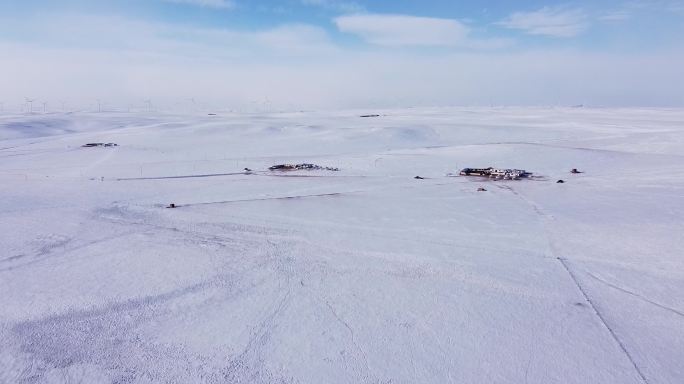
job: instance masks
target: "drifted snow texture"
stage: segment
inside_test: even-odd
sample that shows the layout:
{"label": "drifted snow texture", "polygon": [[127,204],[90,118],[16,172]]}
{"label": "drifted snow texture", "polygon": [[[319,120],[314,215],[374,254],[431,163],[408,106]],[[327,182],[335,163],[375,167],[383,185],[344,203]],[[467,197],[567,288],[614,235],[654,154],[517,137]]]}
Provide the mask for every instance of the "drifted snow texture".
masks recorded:
{"label": "drifted snow texture", "polygon": [[[358,118],[365,111],[249,115],[91,114],[1,115],[0,125],[0,383],[660,383],[684,383],[684,151],[684,111],[622,109],[456,108],[383,111],[377,119]],[[467,166],[527,169],[546,179],[499,181],[444,176]],[[312,163],[341,168],[341,172],[314,171],[270,172],[268,166],[286,163]],[[118,147],[81,148],[89,142],[116,142]],[[572,167],[586,172],[570,175]]]}

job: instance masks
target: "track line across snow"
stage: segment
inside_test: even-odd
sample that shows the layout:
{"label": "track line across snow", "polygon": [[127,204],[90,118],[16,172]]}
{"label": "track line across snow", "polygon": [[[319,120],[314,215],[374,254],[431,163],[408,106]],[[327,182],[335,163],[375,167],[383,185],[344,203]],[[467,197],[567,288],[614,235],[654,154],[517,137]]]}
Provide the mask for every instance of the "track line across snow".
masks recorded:
{"label": "track line across snow", "polygon": [[591,277],[596,280],[612,288],[635,297],[639,298],[639,299],[655,306],[673,313],[684,317],[684,312],[681,311],[656,302],[643,296],[639,294],[611,283],[587,271],[586,273]]}
{"label": "track line across snow", "polygon": [[[576,275],[568,264],[567,259],[560,257],[556,257],[582,295],[585,300],[589,304],[600,321],[610,334],[613,339],[628,359],[643,382],[649,384],[649,382],[622,341],[619,338],[598,308],[591,299],[586,291],[579,281]],[[546,212],[534,202],[516,191],[511,187],[507,185],[503,185],[499,188],[509,191],[528,205],[534,210],[535,214],[539,216],[544,221],[553,221],[554,217]],[[550,237],[546,235],[550,250],[553,256],[555,253],[553,243]]]}
{"label": "track line across snow", "polygon": [[569,266],[566,259],[559,257],[557,259],[569,275],[585,299],[590,305],[596,315],[618,345],[627,357],[644,383],[648,384],[649,382],[622,341],[618,337],[613,329],[588,295],[586,291],[579,282],[575,274]]}
{"label": "track line across snow", "polygon": [[339,196],[347,194],[361,192],[359,191],[351,191],[347,192],[338,192],[317,194],[303,195],[296,195],[275,197],[271,197],[248,199],[231,200],[210,202],[191,203],[185,204],[176,205],[176,208],[207,205],[222,204],[226,204],[246,202],[277,200],[300,199],[304,198],[327,197]]}

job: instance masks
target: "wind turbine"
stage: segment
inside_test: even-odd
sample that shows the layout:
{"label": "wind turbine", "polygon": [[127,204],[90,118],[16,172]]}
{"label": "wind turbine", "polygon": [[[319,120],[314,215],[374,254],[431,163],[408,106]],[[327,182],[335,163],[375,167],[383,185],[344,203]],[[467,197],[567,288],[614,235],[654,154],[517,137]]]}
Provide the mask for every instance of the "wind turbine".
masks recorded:
{"label": "wind turbine", "polygon": [[36,99],[31,99],[27,97],[25,99],[26,102],[29,106],[29,114],[33,113],[32,112],[32,105],[35,100]]}
{"label": "wind turbine", "polygon": [[143,102],[147,105],[148,111],[149,112],[153,111],[152,110],[152,103],[151,99],[147,99]]}
{"label": "wind turbine", "polygon": [[43,109],[43,113],[46,113],[47,111],[47,104],[48,104],[45,100],[43,103],[42,101]]}
{"label": "wind turbine", "polygon": [[95,100],[97,101],[98,108],[98,112],[101,112],[101,100],[99,99]]}

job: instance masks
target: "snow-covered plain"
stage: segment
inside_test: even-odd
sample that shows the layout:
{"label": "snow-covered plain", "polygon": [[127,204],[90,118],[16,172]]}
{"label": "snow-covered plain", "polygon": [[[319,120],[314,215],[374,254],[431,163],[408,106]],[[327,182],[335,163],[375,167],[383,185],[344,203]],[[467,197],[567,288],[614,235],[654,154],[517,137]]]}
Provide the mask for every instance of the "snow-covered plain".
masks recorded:
{"label": "snow-covered plain", "polygon": [[[378,118],[359,118],[368,111],[196,115],[104,113],[0,115],[0,383],[684,383],[684,109],[438,108],[383,111]],[[493,181],[445,175],[463,168],[486,166],[523,168],[545,177],[541,180]],[[265,171],[270,165],[286,162],[306,162],[341,168],[341,172],[305,171],[284,174]],[[116,142],[117,148],[80,148],[86,142]],[[570,168],[584,170],[585,174],[570,175]]]}

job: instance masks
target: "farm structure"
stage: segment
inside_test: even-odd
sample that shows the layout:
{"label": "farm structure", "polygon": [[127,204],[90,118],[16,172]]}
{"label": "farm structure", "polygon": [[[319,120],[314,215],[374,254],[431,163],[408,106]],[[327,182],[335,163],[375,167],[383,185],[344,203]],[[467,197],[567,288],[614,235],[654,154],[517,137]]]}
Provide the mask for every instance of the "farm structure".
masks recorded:
{"label": "farm structure", "polygon": [[497,179],[511,180],[515,180],[528,177],[533,174],[524,170],[514,169],[506,169],[489,167],[487,168],[465,168],[461,170],[459,174],[462,176],[476,176],[487,177]]}

